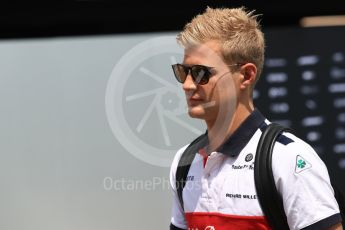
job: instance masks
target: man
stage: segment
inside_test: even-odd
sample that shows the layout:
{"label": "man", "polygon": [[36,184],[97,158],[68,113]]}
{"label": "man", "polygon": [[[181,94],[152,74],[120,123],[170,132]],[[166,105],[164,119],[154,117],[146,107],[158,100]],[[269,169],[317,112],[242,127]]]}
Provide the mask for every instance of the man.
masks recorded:
{"label": "man", "polygon": [[[172,215],[170,229],[216,229],[259,229],[270,229],[258,202],[254,181],[253,167],[256,149],[262,130],[270,123],[253,105],[253,89],[262,71],[264,59],[264,38],[255,15],[251,12],[246,12],[244,8],[224,9],[207,9],[204,13],[194,18],[178,36],[177,40],[184,48],[184,63],[172,65],[176,79],[181,83],[186,96],[189,116],[204,120],[207,126],[207,143],[199,149],[190,167],[183,193],[183,203],[178,199],[175,176],[179,159],[188,145],[178,151],[172,164],[170,178],[174,194]],[[327,170],[323,162],[309,145],[292,134],[284,133],[276,143],[273,154],[273,172],[277,188],[283,199],[285,211],[290,229],[342,229],[338,205],[334,197],[334,192],[330,184]]]}

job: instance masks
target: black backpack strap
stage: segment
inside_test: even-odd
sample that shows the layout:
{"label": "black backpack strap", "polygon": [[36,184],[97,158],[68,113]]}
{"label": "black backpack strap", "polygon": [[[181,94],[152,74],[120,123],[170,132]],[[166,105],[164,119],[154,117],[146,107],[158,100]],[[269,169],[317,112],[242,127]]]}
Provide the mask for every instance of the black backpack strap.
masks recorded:
{"label": "black backpack strap", "polygon": [[281,197],[277,190],[274,179],[272,169],[272,158],[273,148],[276,141],[278,137],[283,131],[287,131],[291,132],[294,130],[275,123],[272,123],[266,127],[261,136],[257,147],[255,160],[254,167],[254,173],[255,185],[260,205],[267,220],[272,228],[282,230],[289,229],[286,216],[284,211],[282,198]]}
{"label": "black backpack strap", "polygon": [[207,131],[206,133],[200,136],[193,141],[185,150],[181,156],[181,157],[178,164],[176,172],[176,186],[178,197],[182,208],[182,210],[184,206],[183,203],[183,199],[182,195],[183,189],[186,183],[186,179],[192,162],[196,154],[199,150],[200,148],[204,147],[207,143],[208,142]]}
{"label": "black backpack strap", "polygon": [[333,186],[335,197],[339,206],[340,213],[342,220],[342,224],[344,230],[345,228],[345,202],[344,195],[342,191],[335,182],[336,181],[333,181],[332,177],[330,177],[332,188]]}

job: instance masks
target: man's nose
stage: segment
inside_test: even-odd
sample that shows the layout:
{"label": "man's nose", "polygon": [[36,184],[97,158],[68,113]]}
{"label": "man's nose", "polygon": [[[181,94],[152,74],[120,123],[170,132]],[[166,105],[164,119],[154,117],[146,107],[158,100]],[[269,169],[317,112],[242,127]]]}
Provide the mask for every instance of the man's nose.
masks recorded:
{"label": "man's nose", "polygon": [[196,90],[197,86],[193,79],[192,78],[190,74],[188,74],[184,83],[183,84],[183,90],[188,91],[192,90]]}

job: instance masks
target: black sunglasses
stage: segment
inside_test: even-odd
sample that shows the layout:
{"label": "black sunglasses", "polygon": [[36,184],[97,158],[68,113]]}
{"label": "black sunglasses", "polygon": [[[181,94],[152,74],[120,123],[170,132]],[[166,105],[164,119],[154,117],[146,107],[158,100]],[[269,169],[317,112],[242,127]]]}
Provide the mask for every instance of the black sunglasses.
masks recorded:
{"label": "black sunglasses", "polygon": [[[184,83],[189,73],[190,73],[193,80],[196,84],[203,85],[208,83],[209,79],[212,75],[212,74],[211,70],[215,67],[210,67],[202,65],[196,65],[188,66],[181,64],[173,64],[172,67],[175,77],[179,83]],[[230,66],[239,66],[244,65],[239,63],[238,63],[231,65],[227,65]]]}
{"label": "black sunglasses", "polygon": [[190,73],[193,80],[196,84],[201,84],[199,85],[207,84],[212,74],[210,70],[214,67],[211,67],[200,65],[196,65],[188,66],[180,64],[175,64],[171,66],[173,67],[174,74],[178,82],[183,83],[184,83],[189,73]]}

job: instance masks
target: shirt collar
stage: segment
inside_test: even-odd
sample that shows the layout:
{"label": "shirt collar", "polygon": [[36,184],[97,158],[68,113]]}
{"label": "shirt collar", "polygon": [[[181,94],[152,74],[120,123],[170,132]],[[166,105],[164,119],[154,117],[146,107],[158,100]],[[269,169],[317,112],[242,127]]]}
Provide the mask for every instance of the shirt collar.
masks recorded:
{"label": "shirt collar", "polygon": [[265,120],[265,118],[258,109],[255,109],[242,123],[238,128],[216,151],[226,155],[229,156],[233,157],[237,156],[248,143],[254,134],[260,126]]}

